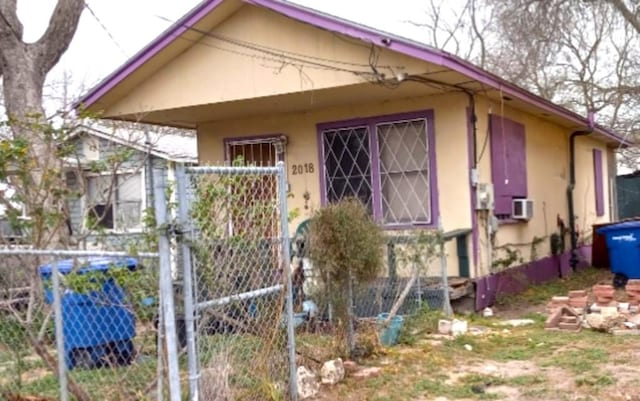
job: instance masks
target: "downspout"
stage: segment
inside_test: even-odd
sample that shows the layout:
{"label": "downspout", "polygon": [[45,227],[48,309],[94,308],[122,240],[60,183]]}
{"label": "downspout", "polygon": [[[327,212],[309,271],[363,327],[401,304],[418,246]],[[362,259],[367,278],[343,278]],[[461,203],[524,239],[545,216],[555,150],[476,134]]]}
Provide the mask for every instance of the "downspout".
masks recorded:
{"label": "downspout", "polygon": [[478,170],[477,149],[477,118],[475,106],[475,98],[473,92],[465,89],[464,91],[468,98],[469,104],[468,108],[469,112],[468,118],[471,126],[472,143],[471,156],[471,170],[469,171],[470,187],[472,229],[471,240],[472,256],[468,259],[473,262],[474,269],[473,276],[477,278],[479,274],[478,268],[477,251],[477,241],[478,233],[477,212],[475,209],[476,194],[475,193],[479,178]]}
{"label": "downspout", "polygon": [[594,116],[593,112],[588,112],[588,122],[589,126],[587,130],[582,130],[571,133],[569,142],[570,148],[570,174],[569,185],[567,188],[567,194],[569,222],[571,253],[569,263],[573,271],[575,272],[579,261],[577,253],[577,234],[575,226],[575,218],[573,193],[575,186],[575,139],[579,136],[586,136],[592,133],[594,129]]}

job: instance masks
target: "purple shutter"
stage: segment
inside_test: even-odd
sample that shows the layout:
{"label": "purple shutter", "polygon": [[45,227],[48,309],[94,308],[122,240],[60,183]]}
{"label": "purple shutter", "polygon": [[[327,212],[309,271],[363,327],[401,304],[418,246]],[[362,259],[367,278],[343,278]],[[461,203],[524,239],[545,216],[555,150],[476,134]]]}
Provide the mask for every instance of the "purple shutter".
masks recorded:
{"label": "purple shutter", "polygon": [[595,199],[595,204],[596,214],[598,217],[604,215],[604,203],[603,180],[602,153],[601,149],[593,149],[594,175]]}
{"label": "purple shutter", "polygon": [[524,125],[496,115],[490,115],[491,160],[492,179],[494,187],[495,205],[494,214],[499,215],[510,215],[514,198],[527,197],[526,145]]}
{"label": "purple shutter", "polygon": [[524,125],[509,120],[509,131],[505,133],[505,140],[507,144],[507,153],[508,169],[506,174],[509,181],[508,188],[509,194],[514,198],[526,198],[528,194],[527,189],[526,149],[525,136],[525,130]]}

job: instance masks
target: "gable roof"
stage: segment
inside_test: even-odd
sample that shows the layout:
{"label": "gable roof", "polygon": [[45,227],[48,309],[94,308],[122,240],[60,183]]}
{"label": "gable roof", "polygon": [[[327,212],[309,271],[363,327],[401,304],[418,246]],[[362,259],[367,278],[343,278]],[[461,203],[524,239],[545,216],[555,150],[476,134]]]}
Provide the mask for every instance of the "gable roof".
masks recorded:
{"label": "gable roof", "polygon": [[[505,96],[528,103],[546,112],[570,121],[580,127],[591,127],[593,123],[587,118],[515,85],[457,56],[415,41],[372,28],[309,8],[281,0],[238,0],[244,3],[265,8],[298,21],[369,43],[452,70],[484,85],[499,91]],[[106,94],[159,53],[177,40],[223,3],[230,0],[204,0],[161,34],[148,45],[99,83],[87,93],[77,102],[76,107],[90,107]],[[611,140],[627,146],[631,143],[614,132],[597,124],[593,131]]]}
{"label": "gable roof", "polygon": [[163,133],[117,128],[119,129],[111,129],[104,127],[97,128],[92,126],[80,126],[71,137],[84,134],[93,136],[135,149],[141,152],[148,152],[157,157],[171,161],[187,163],[196,163],[198,158],[197,153],[197,138],[193,135],[186,135],[167,133]]}

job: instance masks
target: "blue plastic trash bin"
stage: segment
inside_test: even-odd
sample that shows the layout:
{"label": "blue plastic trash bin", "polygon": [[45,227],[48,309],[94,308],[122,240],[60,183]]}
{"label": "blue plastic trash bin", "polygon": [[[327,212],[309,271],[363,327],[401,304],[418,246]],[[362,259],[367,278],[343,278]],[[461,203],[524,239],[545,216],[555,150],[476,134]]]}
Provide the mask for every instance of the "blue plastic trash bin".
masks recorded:
{"label": "blue plastic trash bin", "polygon": [[640,221],[630,221],[598,228],[597,232],[605,236],[609,255],[611,271],[615,275],[613,283],[615,287],[623,287],[628,279],[640,279]]}
{"label": "blue plastic trash bin", "polygon": [[383,327],[383,324],[387,319],[389,315],[388,313],[382,313],[378,315],[377,320],[378,325],[382,330],[380,334],[380,339],[381,343],[385,346],[392,346],[396,344],[398,340],[400,331],[403,325],[404,320],[402,316],[397,315],[392,318],[387,327]]}
{"label": "blue plastic trash bin", "polygon": [[[133,339],[135,335],[135,317],[127,300],[125,291],[111,278],[106,277],[101,282],[101,290],[80,294],[67,289],[62,296],[62,316],[66,366],[70,369],[76,367],[91,368],[95,367],[130,364],[134,355]],[[135,258],[89,258],[82,261],[80,267],[71,274],[85,274],[89,272],[105,272],[113,268],[126,268],[132,271],[139,267]],[[53,295],[50,283],[53,265],[43,265],[39,268],[45,289],[45,299],[47,303],[53,303]],[[59,273],[65,275],[71,273],[74,265],[72,259],[57,262]]]}

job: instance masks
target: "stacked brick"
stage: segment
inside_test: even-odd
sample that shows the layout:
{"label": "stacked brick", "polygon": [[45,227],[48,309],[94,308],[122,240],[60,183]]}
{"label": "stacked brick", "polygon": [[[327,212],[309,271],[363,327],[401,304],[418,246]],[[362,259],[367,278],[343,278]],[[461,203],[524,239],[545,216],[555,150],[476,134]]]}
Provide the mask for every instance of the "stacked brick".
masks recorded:
{"label": "stacked brick", "polygon": [[569,306],[569,297],[565,296],[553,296],[547,305],[546,310],[547,308],[547,313],[552,314],[559,309],[565,306]]}
{"label": "stacked brick", "polygon": [[586,290],[575,290],[569,292],[568,297],[569,298],[568,305],[576,310],[580,314],[586,309],[588,302],[588,295]]}
{"label": "stacked brick", "polygon": [[625,287],[625,289],[628,299],[629,305],[637,308],[640,304],[640,280],[634,279],[628,281]]}
{"label": "stacked brick", "polygon": [[580,331],[582,324],[579,314],[571,307],[564,305],[553,312],[548,318],[545,323],[545,330],[551,330],[576,331]]}
{"label": "stacked brick", "polygon": [[617,301],[613,298],[615,298],[615,290],[612,285],[602,284],[597,284],[592,287],[592,291],[595,299],[596,306],[601,307],[613,307],[617,306]]}

